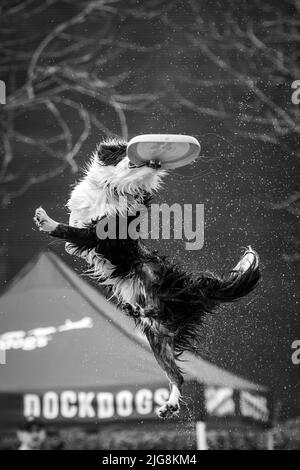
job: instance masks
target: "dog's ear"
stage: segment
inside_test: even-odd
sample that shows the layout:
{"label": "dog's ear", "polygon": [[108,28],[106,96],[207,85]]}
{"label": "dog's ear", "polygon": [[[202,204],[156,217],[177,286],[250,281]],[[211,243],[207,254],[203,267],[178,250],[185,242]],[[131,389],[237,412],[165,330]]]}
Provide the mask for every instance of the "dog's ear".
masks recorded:
{"label": "dog's ear", "polygon": [[115,139],[111,139],[100,143],[97,149],[97,153],[99,160],[102,164],[106,166],[110,165],[111,166],[115,166],[126,156],[127,146],[127,142]]}

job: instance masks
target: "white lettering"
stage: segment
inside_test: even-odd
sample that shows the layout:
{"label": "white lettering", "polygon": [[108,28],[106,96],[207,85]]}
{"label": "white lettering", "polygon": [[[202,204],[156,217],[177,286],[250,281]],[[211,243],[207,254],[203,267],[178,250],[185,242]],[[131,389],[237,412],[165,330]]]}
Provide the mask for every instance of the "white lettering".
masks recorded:
{"label": "white lettering", "polygon": [[78,410],[76,405],[77,401],[77,394],[73,391],[63,391],[61,395],[61,416],[65,418],[74,418],[76,415]]}
{"label": "white lettering", "polygon": [[141,389],[136,393],[135,400],[135,405],[137,413],[141,415],[146,415],[151,413],[153,408],[153,401],[152,403],[153,396],[152,391],[148,389]]}
{"label": "white lettering", "polygon": [[126,390],[118,393],[116,397],[116,406],[117,414],[120,416],[125,417],[130,416],[133,412],[133,396],[131,392]]}
{"label": "white lettering", "polygon": [[114,395],[111,393],[107,392],[97,393],[98,414],[98,418],[102,419],[106,419],[112,417],[114,414]]}
{"label": "white lettering", "polygon": [[48,392],[44,394],[43,403],[43,416],[47,419],[51,420],[57,418],[59,415],[59,401],[58,394],[54,392]]}
{"label": "white lettering", "polygon": [[40,398],[38,395],[34,394],[25,394],[24,397],[23,401],[24,409],[24,416],[27,417],[33,416],[34,417],[40,417],[41,415],[41,407]]}

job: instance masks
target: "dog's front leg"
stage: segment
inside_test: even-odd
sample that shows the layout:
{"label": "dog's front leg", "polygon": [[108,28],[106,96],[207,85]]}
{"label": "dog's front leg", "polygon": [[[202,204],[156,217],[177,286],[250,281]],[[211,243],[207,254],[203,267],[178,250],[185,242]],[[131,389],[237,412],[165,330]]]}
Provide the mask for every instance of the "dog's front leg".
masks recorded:
{"label": "dog's front leg", "polygon": [[35,212],[34,220],[38,228],[42,231],[49,233],[53,232],[57,227],[59,223],[50,218],[46,212],[42,207],[39,207]]}
{"label": "dog's front leg", "polygon": [[47,214],[45,210],[40,207],[36,210],[34,219],[36,224],[40,230],[46,232],[50,235],[54,237],[62,239],[75,245],[78,247],[94,248],[98,244],[99,240],[96,233],[96,229],[86,228],[79,228],[59,223],[50,218]]}
{"label": "dog's front leg", "polygon": [[159,409],[157,414],[161,418],[168,418],[175,414],[179,411],[179,402],[181,395],[181,391],[184,380],[181,372],[175,361],[175,355],[173,347],[173,341],[170,337],[159,334],[151,330],[147,330],[145,333],[158,363],[167,375],[171,386],[171,392],[168,401],[161,407]]}

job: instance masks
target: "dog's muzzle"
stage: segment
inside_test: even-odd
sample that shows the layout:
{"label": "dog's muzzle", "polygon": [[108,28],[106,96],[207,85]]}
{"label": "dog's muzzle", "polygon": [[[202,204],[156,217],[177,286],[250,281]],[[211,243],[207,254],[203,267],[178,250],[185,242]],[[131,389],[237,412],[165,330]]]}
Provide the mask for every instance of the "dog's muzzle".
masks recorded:
{"label": "dog's muzzle", "polygon": [[135,169],[140,168],[145,166],[150,168],[153,169],[161,169],[161,162],[156,160],[151,160],[148,162],[146,162],[140,165],[136,165],[130,161],[128,165],[130,169]]}

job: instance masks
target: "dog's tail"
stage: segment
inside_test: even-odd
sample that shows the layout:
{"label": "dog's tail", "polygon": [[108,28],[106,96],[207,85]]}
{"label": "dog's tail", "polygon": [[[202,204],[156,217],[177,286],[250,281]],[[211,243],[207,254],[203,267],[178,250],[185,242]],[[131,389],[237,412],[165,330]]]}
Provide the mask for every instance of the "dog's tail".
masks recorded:
{"label": "dog's tail", "polygon": [[259,263],[259,258],[257,253],[249,246],[239,262],[233,270],[227,275],[211,279],[207,287],[207,295],[211,300],[219,302],[232,302],[250,293],[256,286],[260,278]]}
{"label": "dog's tail", "polygon": [[235,268],[225,276],[219,276],[206,272],[201,273],[197,279],[182,272],[175,266],[165,266],[165,270],[159,278],[161,283],[158,292],[160,303],[160,308],[156,315],[160,323],[170,333],[174,334],[174,347],[178,359],[185,350],[200,355],[206,354],[203,345],[203,336],[206,314],[213,313],[218,305],[224,302],[232,302],[250,293],[258,283],[260,276],[258,264],[259,260],[257,253],[249,246]]}

